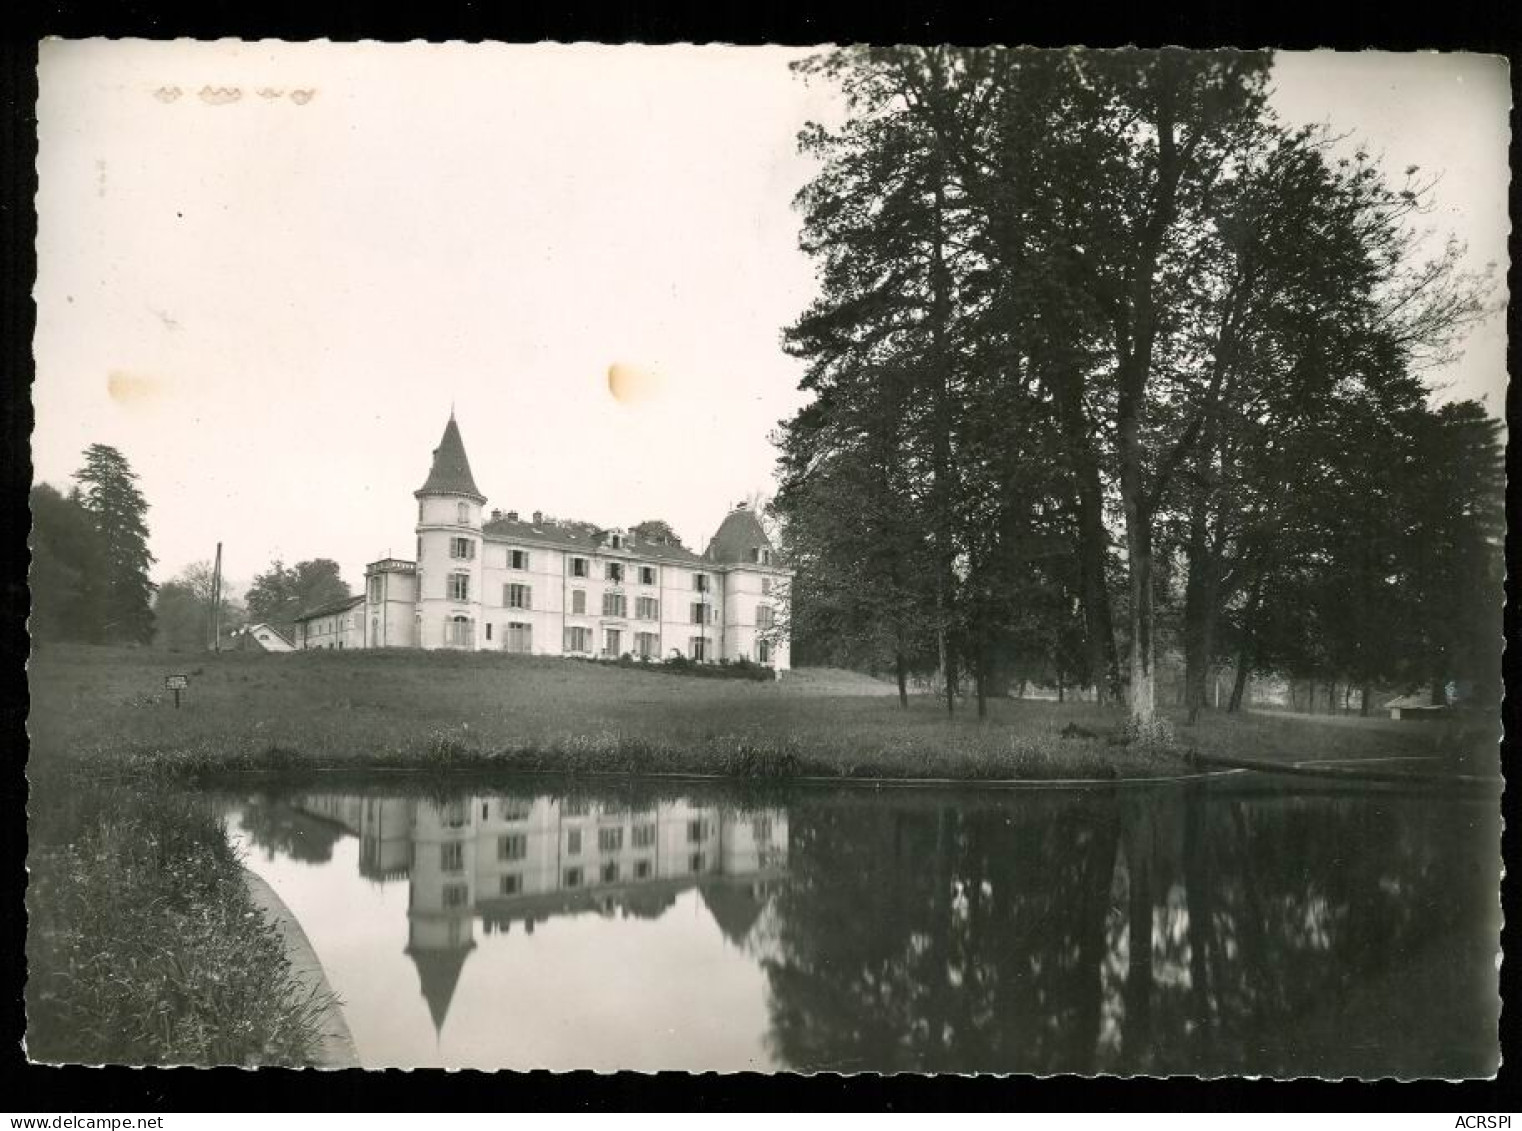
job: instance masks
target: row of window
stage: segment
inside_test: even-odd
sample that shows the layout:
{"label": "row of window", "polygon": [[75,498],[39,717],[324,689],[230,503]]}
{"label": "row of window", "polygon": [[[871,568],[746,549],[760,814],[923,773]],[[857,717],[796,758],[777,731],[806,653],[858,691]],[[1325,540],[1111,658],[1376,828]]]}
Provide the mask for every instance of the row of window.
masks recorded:
{"label": "row of window", "polygon": [[[447,910],[462,910],[469,905],[469,889],[467,884],[446,884],[441,891],[442,905]],[[510,897],[521,894],[523,890],[522,877],[519,873],[504,873],[499,878],[498,895]],[[577,889],[585,885],[585,871],[580,865],[564,869],[562,876],[562,889]],[[622,871],[617,861],[607,861],[600,867],[598,874],[602,884],[611,884],[620,882]],[[649,880],[653,874],[652,862],[648,860],[633,861],[632,878],[637,881]],[[689,872],[699,873],[705,870],[707,863],[704,853],[692,853],[688,859]]]}
{"label": "row of window", "polygon": [[[653,846],[656,838],[655,809],[647,806],[632,810],[617,806],[603,805],[598,814],[600,820],[622,820],[626,818],[639,821],[630,827],[632,848],[639,849]],[[498,836],[498,858],[504,860],[522,859],[526,855],[527,834],[509,833]],[[525,821],[532,815],[533,803],[525,800],[498,801],[499,819],[511,822]],[[468,811],[464,802],[452,801],[444,808],[440,818],[441,825],[448,829],[464,828],[468,822]],[[560,804],[561,819],[582,819],[591,816],[592,805],[583,798],[566,798]],[[708,818],[699,817],[687,820],[686,829],[688,843],[700,843],[713,834],[713,824]],[[617,826],[599,829],[599,848],[605,851],[622,848],[624,828]],[[752,837],[759,843],[770,842],[773,830],[770,816],[758,816],[751,819]],[[580,851],[580,830],[568,830],[568,835],[575,835],[573,853]],[[490,820],[489,802],[483,801],[481,805],[481,821]],[[367,803],[369,815],[372,819],[378,814],[373,800]],[[613,834],[604,840],[603,833]]]}
{"label": "row of window", "polygon": [[[533,608],[531,586],[518,583],[509,583],[503,586],[502,606],[512,609],[529,610]],[[627,599],[624,593],[607,592],[602,595],[602,616],[623,618],[627,616]],[[470,575],[462,573],[449,574],[448,595],[452,601],[466,602],[470,600]],[[702,625],[718,623],[718,609],[707,602],[694,602],[689,606],[690,623]],[[635,618],[641,620],[659,620],[659,600],[648,597],[637,597],[635,603]],[[586,615],[586,591],[573,589],[570,613],[574,615]],[[758,606],[756,623],[760,628],[774,627],[774,612],[769,606]]]}
{"label": "row of window", "polygon": [[[510,863],[527,859],[527,837],[521,834],[511,834],[498,837],[498,860]],[[440,845],[440,868],[443,873],[456,873],[464,870],[463,842],[453,842]],[[607,854],[623,851],[623,827],[598,829],[598,852]],[[637,826],[631,830],[631,848],[636,851],[648,850],[656,845],[656,825]],[[688,844],[700,844],[710,835],[706,822],[696,821],[690,823],[688,831]],[[570,856],[579,856],[582,849],[581,830],[572,830],[567,833],[565,853]],[[769,824],[764,837],[759,839],[769,839]]]}
{"label": "row of window", "polygon": [[305,622],[304,632],[307,637],[311,636],[344,631],[351,628],[358,628],[360,623],[359,615],[350,617],[328,618],[321,620]]}
{"label": "row of window", "polygon": [[[503,650],[511,653],[528,654],[533,653],[531,623],[509,622],[504,627]],[[474,647],[474,621],[467,617],[456,616],[445,619],[445,642],[447,646]],[[581,626],[568,626],[564,628],[563,651],[568,654],[591,654],[593,650],[593,629]],[[660,635],[652,632],[637,632],[632,634],[632,654],[642,659],[660,659]],[[714,658],[712,639],[705,637],[689,637],[687,656],[695,661],[707,661]],[[602,654],[616,657],[624,654],[624,633],[621,629],[604,628]],[[756,642],[756,659],[760,664],[772,663],[773,649],[769,641],[761,640]],[[489,621],[485,626],[485,641],[493,641],[493,626]]]}
{"label": "row of window", "polygon": [[[441,905],[448,910],[461,910],[469,905],[469,888],[466,883],[445,884],[441,890]],[[498,894],[502,896],[516,896],[523,892],[523,876],[519,873],[504,873],[499,876]],[[585,869],[581,866],[571,866],[562,871],[562,889],[576,889],[585,884]],[[618,861],[604,861],[597,873],[602,884],[618,883],[624,877]],[[653,875],[653,862],[647,859],[633,861],[631,876],[636,881],[649,880]],[[689,853],[687,861],[688,871],[699,874],[707,868],[707,856],[701,852]]]}
{"label": "row of window", "polygon": [[[445,884],[441,890],[442,905],[447,910],[462,910],[469,905],[469,888],[466,883]],[[518,873],[504,873],[499,878],[498,895],[503,896],[516,896],[523,892],[523,876]],[[586,884],[586,870],[580,865],[563,869],[560,886],[564,889],[578,889]],[[624,876],[618,861],[605,861],[596,872],[602,884],[618,883]],[[633,861],[631,878],[637,881],[649,880],[653,875],[653,862],[647,859]],[[707,856],[701,852],[693,852],[687,858],[688,871],[701,874],[707,867]]]}
{"label": "row of window", "polygon": [[[476,544],[473,539],[453,536],[450,540],[450,557],[455,560],[474,561],[476,556]],[[532,557],[528,550],[510,549],[507,554],[508,568],[523,571],[531,570]],[[652,586],[658,584],[657,567],[641,565],[634,567],[637,585]],[[583,557],[571,557],[567,568],[572,577],[590,578],[590,560]],[[611,562],[604,565],[604,580],[621,584],[627,575],[624,563]],[[710,591],[710,578],[705,574],[695,574],[692,579],[694,591],[705,592]],[[421,541],[418,554],[421,559]]]}
{"label": "row of window", "polygon": [[[527,854],[527,837],[522,834],[509,834],[498,837],[498,859],[506,861],[515,861],[525,859]],[[597,829],[597,844],[599,853],[604,854],[623,851],[625,842],[623,826],[616,826]],[[633,826],[630,830],[629,842],[631,849],[638,851],[651,848],[656,844],[657,828],[654,823]],[[570,855],[580,855],[582,848],[582,830],[572,829],[566,832],[565,854]]]}
{"label": "row of window", "polygon": [[[593,650],[593,640],[592,629],[578,626],[568,626],[564,631],[564,652],[578,654],[590,654]],[[657,659],[660,654],[660,634],[649,632],[638,632],[633,634],[633,654],[643,659]],[[623,641],[624,633],[618,629],[605,629],[603,633],[603,654],[613,656],[620,656],[624,653]]]}
{"label": "row of window", "polygon": [[[457,503],[457,524],[469,526],[471,517],[469,503],[463,502]],[[418,499],[418,523],[422,524],[425,518],[424,513],[425,505],[423,499]]]}
{"label": "row of window", "polygon": [[[514,873],[504,873],[499,878],[499,895],[511,897],[522,893],[522,875]],[[577,888],[583,885],[584,873],[581,867],[567,868],[564,874],[564,888]],[[650,861],[643,860],[634,862],[633,879],[644,880],[651,878],[653,869]],[[616,883],[620,878],[620,870],[616,862],[610,862],[602,868],[602,879],[604,883]],[[450,894],[446,888],[446,906],[452,909],[465,906],[464,902],[450,903]]]}
{"label": "row of window", "polygon": [[[476,542],[472,539],[453,536],[450,540],[450,557],[455,560],[474,561],[476,556]],[[508,552],[508,567],[515,570],[528,571],[531,567],[531,555],[529,551],[511,548]],[[650,566],[636,566],[635,575],[638,585],[655,586],[658,582],[657,569]],[[590,578],[590,562],[587,558],[573,557],[568,560],[571,577]],[[604,579],[610,582],[622,583],[626,576],[624,563],[611,562],[604,565]],[[705,574],[692,574],[693,590],[700,592],[711,592],[711,578]],[[753,560],[770,564],[770,551],[754,550]],[[379,598],[379,578],[372,578],[371,600]],[[771,593],[772,578],[762,578],[762,593]],[[421,540],[419,540],[419,559],[421,559]]]}
{"label": "row of window", "polygon": [[[510,583],[503,586],[502,606],[512,609],[529,610],[533,608],[531,586],[518,583]],[[623,618],[628,615],[627,596],[622,593],[607,592],[602,595],[602,616]],[[705,602],[693,602],[689,609],[689,623],[703,625],[718,624],[718,608]],[[470,600],[470,574],[456,573],[449,576],[448,596],[451,600],[465,602]],[[660,620],[658,599],[638,596],[635,601],[635,620]],[[585,590],[572,590],[571,615],[585,615],[587,611]],[[774,627],[774,612],[769,606],[758,606],[756,623],[763,628]]]}

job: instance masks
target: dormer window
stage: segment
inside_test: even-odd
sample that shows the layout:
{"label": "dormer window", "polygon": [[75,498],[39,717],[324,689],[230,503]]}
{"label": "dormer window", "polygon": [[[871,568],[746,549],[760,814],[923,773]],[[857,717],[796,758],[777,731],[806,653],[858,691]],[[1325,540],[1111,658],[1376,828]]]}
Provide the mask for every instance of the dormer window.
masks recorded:
{"label": "dormer window", "polygon": [[609,542],[611,548],[617,550],[623,548],[623,537],[619,534],[615,533],[610,535]]}

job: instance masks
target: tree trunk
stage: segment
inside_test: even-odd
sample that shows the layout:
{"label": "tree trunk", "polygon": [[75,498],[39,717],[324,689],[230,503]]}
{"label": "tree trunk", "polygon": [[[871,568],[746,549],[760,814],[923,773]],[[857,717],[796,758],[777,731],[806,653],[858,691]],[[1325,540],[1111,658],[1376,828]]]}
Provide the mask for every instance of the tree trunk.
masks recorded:
{"label": "tree trunk", "polygon": [[1064,397],[1077,399],[1077,405],[1067,405],[1063,410],[1066,441],[1075,465],[1077,515],[1079,534],[1080,593],[1083,607],[1086,654],[1098,704],[1104,703],[1107,689],[1111,698],[1117,701],[1121,698],[1119,666],[1106,573],[1108,538],[1103,519],[1103,494],[1098,462],[1094,455],[1081,405],[1081,385],[1076,374],[1063,379]]}
{"label": "tree trunk", "polygon": [[948,1009],[954,991],[949,982],[955,868],[950,812],[943,807],[937,813],[935,842],[931,864],[932,886],[931,907],[932,921],[930,933],[936,984],[929,996],[927,1015],[928,1043],[925,1052],[926,1071],[934,1072],[949,1067],[946,1042]]}
{"label": "tree trunk", "polygon": [[1077,967],[1072,1052],[1076,1071],[1086,1074],[1097,1072],[1098,1039],[1102,1029],[1104,998],[1104,966],[1107,955],[1106,921],[1111,905],[1111,892],[1120,856],[1120,824],[1110,810],[1111,819],[1095,822],[1094,836],[1087,851],[1084,881],[1079,897],[1080,919],[1077,947]]}
{"label": "tree trunk", "polygon": [[1362,684],[1360,691],[1360,717],[1366,717],[1369,715],[1372,696],[1372,689],[1370,681],[1366,679]]}
{"label": "tree trunk", "polygon": [[908,706],[907,681],[907,662],[903,651],[900,649],[895,652],[895,667],[899,701],[901,709],[907,710]]}
{"label": "tree trunk", "polygon": [[951,352],[948,346],[948,332],[952,314],[951,282],[944,258],[943,214],[946,202],[942,172],[938,166],[935,179],[932,240],[930,269],[931,311],[930,319],[934,415],[932,423],[934,526],[936,556],[936,595],[940,658],[946,686],[948,716],[953,715],[958,682],[953,649],[948,647],[947,632],[954,622],[955,596],[955,548],[952,541],[951,444]]}
{"label": "tree trunk", "polygon": [[1134,726],[1149,727],[1156,712],[1155,627],[1152,512],[1154,500],[1147,499],[1143,421],[1158,324],[1155,278],[1167,231],[1173,222],[1182,164],[1177,144],[1175,112],[1176,76],[1164,69],[1158,74],[1154,105],[1157,165],[1150,208],[1140,231],[1135,260],[1127,265],[1130,275],[1125,314],[1116,327],[1118,392],[1116,414],[1120,469],[1120,491],[1125,520],[1125,533],[1130,581],[1130,717]]}
{"label": "tree trunk", "polygon": [[1183,862],[1190,962],[1190,1009],[1195,1025],[1196,1053],[1206,1061],[1195,1069],[1199,1073],[1210,1062],[1214,1035],[1211,1018],[1208,953],[1213,917],[1211,893],[1209,827],[1204,799],[1191,790],[1185,801]]}
{"label": "tree trunk", "polygon": [[1123,993],[1124,1009],[1124,1027],[1122,1037],[1122,1054],[1129,1070],[1136,1073],[1145,1069],[1151,1042],[1151,1000],[1153,985],[1153,962],[1152,945],[1153,907],[1151,877],[1152,833],[1150,813],[1139,807],[1130,814],[1126,844],[1128,876],[1128,961]]}
{"label": "tree trunk", "polygon": [[1446,683],[1441,673],[1432,676],[1430,688],[1430,703],[1434,706],[1447,706]]}
{"label": "tree trunk", "polygon": [[1242,709],[1250,675],[1250,653],[1248,644],[1244,642],[1238,653],[1237,666],[1233,688],[1228,707],[1228,713],[1237,713]]}
{"label": "tree trunk", "polygon": [[[1131,473],[1123,473],[1122,493],[1125,506],[1131,605],[1130,676],[1130,718],[1134,724],[1149,725],[1155,718],[1156,702],[1153,582],[1150,516],[1146,515],[1140,492],[1140,439],[1134,437],[1127,446],[1133,449],[1132,455],[1122,461],[1124,465],[1132,465]],[[1134,420],[1128,430],[1136,432]]]}
{"label": "tree trunk", "polygon": [[1211,545],[1206,499],[1200,499],[1191,510],[1188,540],[1188,559],[1184,605],[1185,699],[1189,725],[1195,725],[1201,709],[1208,705],[1206,685],[1215,645],[1214,638],[1220,603],[1221,564]]}
{"label": "tree trunk", "polygon": [[989,674],[988,652],[985,644],[979,647],[976,659],[976,669],[974,674],[976,698],[977,717],[984,720],[987,716],[987,689]]}
{"label": "tree trunk", "polygon": [[1042,366],[1042,375],[1056,407],[1065,449],[1073,478],[1073,497],[1078,530],[1078,559],[1081,603],[1083,608],[1086,657],[1098,704],[1104,703],[1107,690],[1115,701],[1121,700],[1120,674],[1106,573],[1109,539],[1104,523],[1104,496],[1099,460],[1094,448],[1094,437],[1097,432],[1084,407],[1084,374],[1065,359],[1054,359]]}
{"label": "tree trunk", "polygon": [[948,716],[954,715],[954,705],[955,695],[946,638],[945,630],[943,626],[938,632],[938,650],[941,674]]}

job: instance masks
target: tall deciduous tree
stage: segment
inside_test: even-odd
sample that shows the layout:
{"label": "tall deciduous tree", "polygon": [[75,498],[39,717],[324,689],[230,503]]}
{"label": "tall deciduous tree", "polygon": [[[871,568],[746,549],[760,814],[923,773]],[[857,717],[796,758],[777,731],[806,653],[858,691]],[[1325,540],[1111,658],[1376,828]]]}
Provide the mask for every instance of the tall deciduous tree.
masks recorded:
{"label": "tall deciduous tree", "polygon": [[1500,636],[1497,627],[1504,571],[1501,549],[1505,532],[1500,424],[1477,401],[1447,403],[1420,418],[1404,556],[1413,599],[1410,606],[1425,670],[1408,672],[1408,683],[1426,683],[1433,703],[1446,703],[1449,683],[1479,702],[1495,703],[1500,685]]}
{"label": "tall deciduous tree", "polygon": [[804,384],[819,400],[782,429],[783,483],[777,499],[790,559],[798,570],[793,625],[890,656],[903,696],[908,672],[919,666],[927,633],[944,677],[948,711],[955,703],[959,654],[959,596],[965,573],[957,519],[959,484],[957,463],[960,390],[966,379],[957,325],[965,310],[959,286],[976,251],[957,239],[966,211],[948,196],[946,163],[869,52],[848,51],[821,57],[803,69],[841,82],[856,113],[838,132],[812,127],[801,138],[802,147],[823,161],[821,173],[798,197],[804,220],[803,246],[822,263],[822,294],[784,336],[787,349],[810,363]]}
{"label": "tall deciduous tree", "polygon": [[[960,665],[973,671],[981,699],[1003,671],[1079,677],[1116,696],[1125,673],[1133,725],[1150,728],[1157,706],[1158,635],[1181,623],[1189,707],[1200,710],[1208,669],[1227,648],[1237,656],[1239,702],[1248,670],[1266,665],[1320,679],[1375,683],[1404,663],[1452,668],[1425,655],[1456,649],[1421,612],[1391,620],[1377,612],[1441,588],[1446,574],[1410,556],[1404,515],[1440,544],[1483,545],[1482,522],[1463,534],[1426,497],[1458,498],[1459,488],[1398,471],[1425,435],[1421,373],[1479,313],[1481,284],[1460,274],[1455,245],[1428,259],[1409,221],[1427,206],[1414,168],[1398,187],[1363,153],[1336,161],[1324,136],[1280,127],[1267,112],[1268,56],[1259,53],[845,48],[819,56],[800,69],[839,84],[849,112],[840,126],[806,128],[800,144],[822,167],[799,197],[805,249],[820,263],[820,297],[785,334],[786,347],[809,364],[802,387],[816,398],[782,428],[782,512],[799,572],[795,627],[839,640],[932,639],[950,693]],[[1129,663],[1118,664],[1113,603],[1124,612]]]}
{"label": "tall deciduous tree", "polygon": [[248,620],[252,622],[268,622],[285,631],[292,626],[296,617],[306,610],[351,596],[350,588],[341,578],[338,564],[330,559],[321,558],[300,562],[291,568],[277,559],[266,572],[256,575],[245,597]]}

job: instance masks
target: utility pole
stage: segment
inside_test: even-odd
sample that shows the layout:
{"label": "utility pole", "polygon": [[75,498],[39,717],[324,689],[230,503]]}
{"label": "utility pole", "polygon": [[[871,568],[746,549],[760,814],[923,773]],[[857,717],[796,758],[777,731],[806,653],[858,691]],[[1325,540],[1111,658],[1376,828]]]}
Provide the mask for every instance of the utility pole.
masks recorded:
{"label": "utility pole", "polygon": [[213,652],[220,652],[220,604],[222,543],[218,541],[217,546],[213,578],[211,615],[213,631]]}

